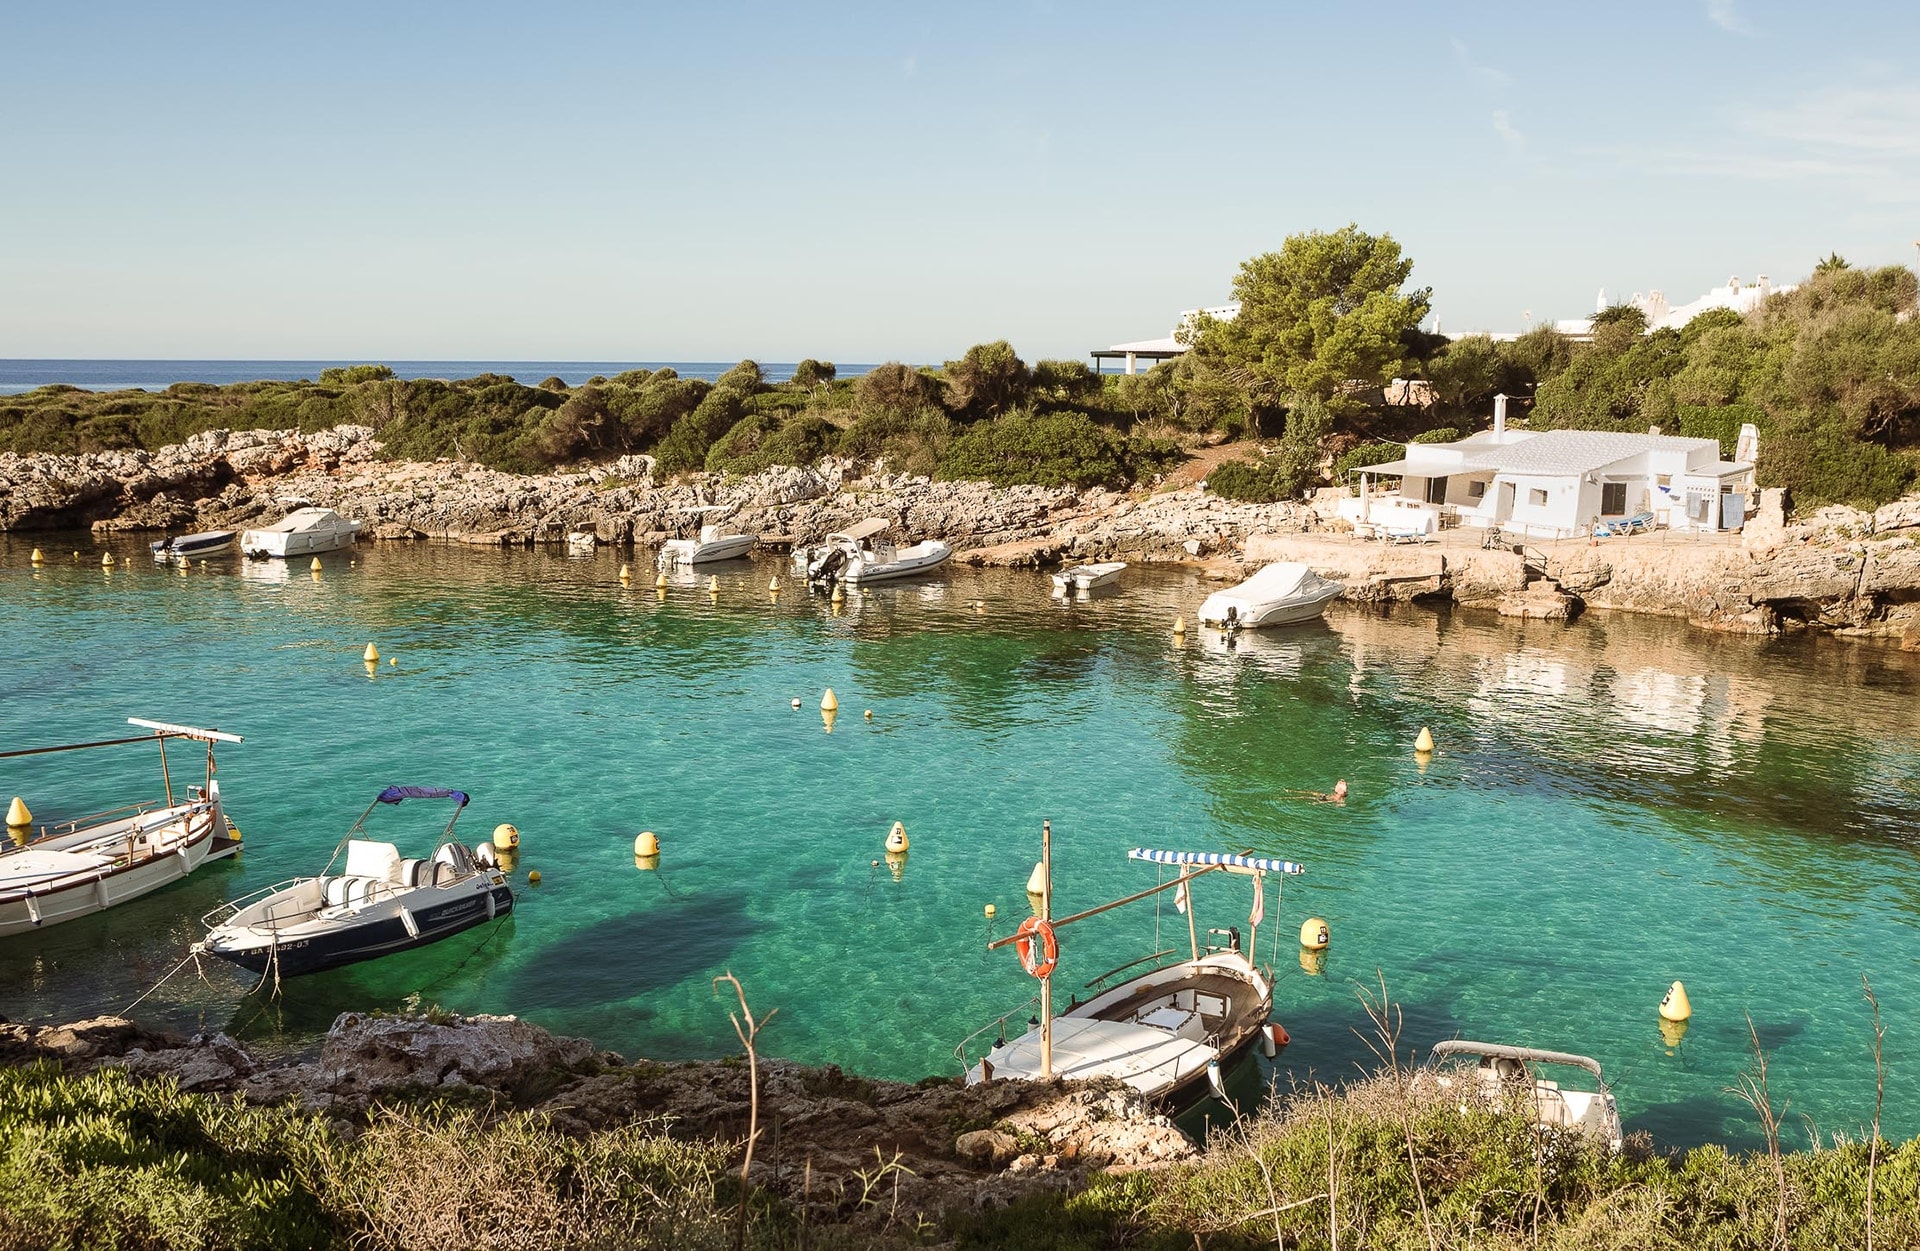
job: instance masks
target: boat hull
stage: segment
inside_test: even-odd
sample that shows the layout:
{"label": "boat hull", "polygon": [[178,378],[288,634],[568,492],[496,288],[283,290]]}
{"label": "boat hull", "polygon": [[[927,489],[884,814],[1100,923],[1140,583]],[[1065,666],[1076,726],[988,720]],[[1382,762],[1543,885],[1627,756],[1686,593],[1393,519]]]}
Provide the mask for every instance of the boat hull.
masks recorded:
{"label": "boat hull", "polygon": [[[501,885],[435,904],[413,913],[417,932],[410,932],[397,912],[317,933],[234,947],[208,943],[206,951],[259,974],[276,966],[281,977],[302,976],[390,955],[435,943],[512,912],[513,900],[511,888]],[[490,893],[494,904],[490,913],[486,902]]]}
{"label": "boat hull", "polygon": [[1201,624],[1226,629],[1269,628],[1301,623],[1322,617],[1327,605],[1342,592],[1338,584],[1315,591],[1314,595],[1263,605],[1229,619],[1223,612],[1210,611],[1204,604],[1200,616]]}
{"label": "boat hull", "polygon": [[99,913],[172,884],[190,875],[206,861],[216,833],[226,833],[225,817],[217,804],[193,819],[188,836],[176,849],[129,866],[76,875],[50,883],[44,888],[0,893],[0,938],[25,933]]}
{"label": "boat hull", "polygon": [[229,554],[235,550],[238,535],[231,531],[220,531],[159,541],[150,544],[150,550],[156,562],[171,559],[189,560]]}
{"label": "boat hull", "polygon": [[710,542],[691,540],[670,540],[661,548],[660,561],[661,565],[706,563],[739,558],[747,554],[758,540],[753,535],[737,535]]}
{"label": "boat hull", "polygon": [[328,512],[327,516],[304,519],[297,523],[285,519],[276,527],[245,530],[240,537],[240,550],[250,558],[289,558],[321,554],[353,546],[362,527],[362,522],[341,516],[328,510],[317,510]]}
{"label": "boat hull", "polygon": [[937,543],[937,550],[914,556],[901,555],[891,562],[868,563],[861,561],[850,561],[843,578],[849,584],[867,584],[913,577],[930,571],[944,564],[952,556],[952,549],[943,543]]}

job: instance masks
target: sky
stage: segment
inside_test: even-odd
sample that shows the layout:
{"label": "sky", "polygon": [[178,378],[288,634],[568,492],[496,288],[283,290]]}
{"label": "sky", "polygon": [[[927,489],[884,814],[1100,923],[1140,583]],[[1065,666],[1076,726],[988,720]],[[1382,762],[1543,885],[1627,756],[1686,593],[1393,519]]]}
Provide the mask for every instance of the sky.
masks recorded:
{"label": "sky", "polygon": [[1228,300],[1238,265],[1298,232],[1356,224],[1401,242],[1444,330],[1516,330],[1654,287],[1678,305],[1735,276],[1793,282],[1833,250],[1857,264],[1915,264],[1920,221],[1920,6],[1701,0],[1609,4],[1269,3],[647,4],[76,3],[0,6],[0,357],[919,361],[950,360],[971,344],[1005,337],[1030,361],[1168,333],[1179,310]]}

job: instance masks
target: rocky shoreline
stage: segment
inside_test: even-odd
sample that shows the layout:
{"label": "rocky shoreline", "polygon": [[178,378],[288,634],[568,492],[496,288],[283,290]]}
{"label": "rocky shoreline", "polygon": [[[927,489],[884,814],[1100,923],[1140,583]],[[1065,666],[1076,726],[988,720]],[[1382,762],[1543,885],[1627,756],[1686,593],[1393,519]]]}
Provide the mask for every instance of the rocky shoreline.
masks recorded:
{"label": "rocky shoreline", "polygon": [[1243,563],[1296,558],[1347,584],[1346,598],[1359,601],[1443,601],[1525,617],[1567,619],[1585,609],[1668,614],[1717,631],[1765,635],[1812,627],[1849,637],[1886,638],[1920,650],[1920,498],[1902,499],[1872,512],[1833,507],[1790,521],[1778,492],[1769,492],[1740,536],[1562,540],[1485,552],[1462,536],[1426,547],[1384,547],[1343,534],[1333,506],[1344,490],[1323,491],[1313,503],[1233,503],[1195,487],[1149,493],[958,482],[859,470],[839,458],[742,477],[697,474],[663,481],[651,457],[634,456],[582,471],[522,476],[448,460],[425,463],[386,461],[370,428],[344,425],[327,431],[210,431],[164,449],[64,456],[0,454],[0,532],[91,528],[97,533],[246,527],[311,503],[363,520],[371,539],[538,546],[586,530],[608,544],[650,547],[690,528],[690,507],[728,505],[727,524],[775,544],[808,544],[867,516],[885,517],[912,538],[941,537],[972,565],[1041,566],[1086,558],[1173,562],[1222,557],[1214,571],[1229,576]]}
{"label": "rocky shoreline", "polygon": [[[48,1027],[0,1022],[0,1066],[50,1063],[71,1076],[117,1067],[138,1080],[170,1081],[189,1092],[224,1095],[260,1105],[288,1104],[326,1117],[340,1135],[355,1137],[379,1108],[445,1100],[498,1112],[533,1109],[561,1132],[578,1135],[664,1118],[672,1135],[742,1145],[748,1133],[749,1071],[743,1057],[696,1063],[631,1063],[582,1039],[556,1036],[512,1016],[344,1014],[311,1058],[263,1060],[225,1033],[180,1037],[112,1016]],[[864,1079],[831,1066],[813,1067],[762,1058],[758,1064],[761,1139],[753,1157],[753,1181],[791,1202],[835,1209],[835,1196],[860,1192],[860,1171],[873,1169],[876,1151],[899,1164],[899,1203],[929,1213],[1007,1203],[1029,1192],[1078,1186],[1093,1171],[1123,1172],[1197,1158],[1193,1142],[1122,1082],[994,1082],[970,1088],[940,1077],[911,1084]]]}

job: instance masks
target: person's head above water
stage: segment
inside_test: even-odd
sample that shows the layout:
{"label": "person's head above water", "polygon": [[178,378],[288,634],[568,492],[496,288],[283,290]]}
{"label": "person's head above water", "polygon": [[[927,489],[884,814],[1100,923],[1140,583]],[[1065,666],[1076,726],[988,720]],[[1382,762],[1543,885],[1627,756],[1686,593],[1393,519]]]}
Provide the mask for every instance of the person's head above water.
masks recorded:
{"label": "person's head above water", "polygon": [[1330,796],[1335,799],[1344,799],[1348,792],[1348,786],[1344,779],[1339,779],[1336,783]]}

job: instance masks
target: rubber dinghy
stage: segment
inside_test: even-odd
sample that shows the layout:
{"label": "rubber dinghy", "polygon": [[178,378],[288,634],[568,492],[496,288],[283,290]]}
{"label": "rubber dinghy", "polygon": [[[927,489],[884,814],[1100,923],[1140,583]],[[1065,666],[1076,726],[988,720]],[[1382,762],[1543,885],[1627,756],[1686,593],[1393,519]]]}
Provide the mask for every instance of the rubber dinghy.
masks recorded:
{"label": "rubber dinghy", "polygon": [[[307,974],[429,945],[512,911],[514,898],[505,876],[494,863],[491,845],[470,849],[453,838],[453,828],[470,797],[460,790],[392,785],[381,791],[350,829],[320,876],[292,879],[221,906],[203,918],[209,934],[194,950],[223,958],[257,973],[274,969],[281,977]],[[364,822],[381,805],[397,805],[408,799],[453,799],[456,809],[431,857],[402,859],[395,844],[365,838]],[[336,875],[330,871],[345,853],[344,871]]]}

